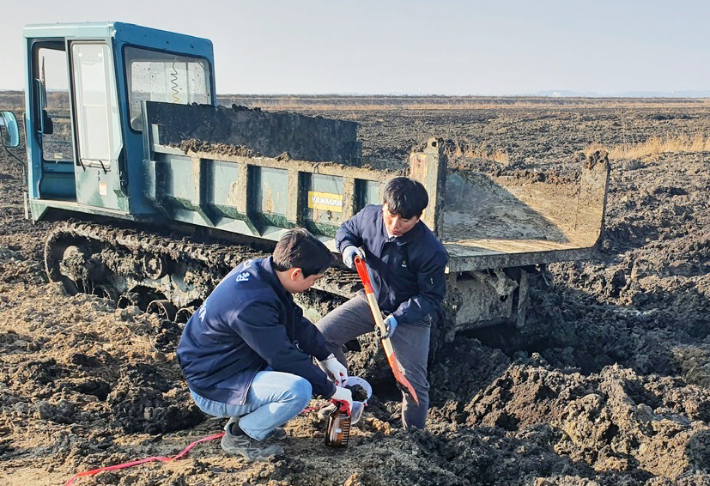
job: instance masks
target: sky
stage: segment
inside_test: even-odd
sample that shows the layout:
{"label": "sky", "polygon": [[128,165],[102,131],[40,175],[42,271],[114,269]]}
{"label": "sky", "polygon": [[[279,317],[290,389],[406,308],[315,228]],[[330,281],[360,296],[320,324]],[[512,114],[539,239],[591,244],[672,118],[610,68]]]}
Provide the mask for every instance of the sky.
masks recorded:
{"label": "sky", "polygon": [[0,89],[23,89],[23,26],[30,23],[101,21],[122,21],[211,39],[214,45],[217,94],[383,94],[432,95],[521,95],[563,90],[602,95],[647,92],[710,91],[710,34],[707,29],[710,7],[708,0],[406,0],[169,0],[158,2],[143,0],[24,0],[0,0],[2,39],[0,47]]}

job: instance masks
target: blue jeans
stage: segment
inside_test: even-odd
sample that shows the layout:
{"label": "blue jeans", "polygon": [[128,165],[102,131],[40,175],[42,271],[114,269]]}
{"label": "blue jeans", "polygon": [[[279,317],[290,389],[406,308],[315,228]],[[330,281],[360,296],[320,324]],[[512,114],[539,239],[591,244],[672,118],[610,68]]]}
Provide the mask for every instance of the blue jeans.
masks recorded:
{"label": "blue jeans", "polygon": [[294,374],[272,371],[262,371],[257,373],[248,391],[246,401],[242,406],[214,401],[203,397],[191,391],[192,396],[196,404],[204,413],[217,417],[232,417],[239,418],[239,427],[250,437],[257,440],[262,440],[269,435],[272,431],[300,413],[306,407],[312,396],[312,386],[307,380]]}

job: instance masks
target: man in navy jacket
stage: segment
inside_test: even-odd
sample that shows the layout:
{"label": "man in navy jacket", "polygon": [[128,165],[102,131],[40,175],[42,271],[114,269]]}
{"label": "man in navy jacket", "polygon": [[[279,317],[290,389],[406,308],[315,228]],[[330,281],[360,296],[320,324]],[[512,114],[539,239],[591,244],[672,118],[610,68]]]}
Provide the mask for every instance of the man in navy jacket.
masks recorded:
{"label": "man in navy jacket", "polygon": [[[279,427],[301,412],[314,394],[352,403],[351,390],[337,385],[347,378],[347,370],[327,349],[323,337],[314,325],[304,317],[301,310],[293,301],[292,294],[309,289],[335,260],[325,245],[304,229],[295,229],[287,232],[277,244],[272,257],[249,260],[239,265],[222,280],[186,325],[177,349],[178,359],[194,400],[200,409],[210,415],[229,418],[221,446],[226,452],[239,454],[250,460],[261,460],[284,451],[279,445],[261,441],[267,438],[284,438],[285,432]],[[312,356],[318,360],[319,367],[313,363]]]}
{"label": "man in navy jacket", "polygon": [[[385,189],[383,204],[367,206],[340,227],[336,234],[336,243],[345,264],[352,269],[355,255],[365,259],[380,309],[388,315],[385,321],[387,332],[405,375],[414,388],[419,400],[418,406],[407,394],[403,394],[402,417],[404,427],[425,428],[429,402],[428,395],[427,365],[431,325],[436,321],[446,290],[445,270],[449,256],[432,231],[419,219],[428,203],[428,195],[422,184],[415,180],[403,177],[390,180]],[[346,366],[342,345],[360,335],[374,330],[375,324],[363,291],[321,319],[316,325],[327,341],[328,348]]]}

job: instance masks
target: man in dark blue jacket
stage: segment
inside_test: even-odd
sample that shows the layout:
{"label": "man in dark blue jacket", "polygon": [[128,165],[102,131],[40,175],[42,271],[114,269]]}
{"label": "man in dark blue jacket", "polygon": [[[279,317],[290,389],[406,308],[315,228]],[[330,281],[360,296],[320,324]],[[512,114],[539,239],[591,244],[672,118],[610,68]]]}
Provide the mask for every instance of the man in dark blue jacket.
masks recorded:
{"label": "man in dark blue jacket", "polygon": [[[429,402],[428,395],[427,365],[431,325],[436,321],[446,290],[445,270],[448,260],[445,249],[432,232],[420,219],[424,209],[428,204],[428,194],[420,182],[404,177],[390,180],[385,189],[383,204],[367,206],[340,227],[336,234],[336,243],[346,265],[352,269],[355,255],[365,259],[379,306],[388,316],[385,320],[387,332],[405,375],[414,388],[419,400],[418,406],[407,394],[403,394],[402,417],[404,427],[425,428]],[[327,341],[328,349],[346,366],[342,345],[360,335],[374,330],[375,324],[363,291],[321,319],[316,325]]]}
{"label": "man in dark blue jacket", "polygon": [[[295,229],[287,232],[277,244],[272,257],[249,260],[239,265],[222,280],[186,325],[177,349],[178,360],[196,403],[203,412],[218,417],[230,417],[221,446],[226,452],[239,454],[250,460],[261,460],[284,451],[279,445],[261,441],[267,438],[284,438],[285,432],[279,427],[301,412],[314,394],[352,404],[351,390],[337,385],[347,378],[347,370],[327,349],[323,337],[314,325],[304,317],[301,310],[293,301],[292,294],[308,290],[333,262],[334,258],[324,244],[304,229]],[[319,367],[313,363],[312,356],[318,360]]]}

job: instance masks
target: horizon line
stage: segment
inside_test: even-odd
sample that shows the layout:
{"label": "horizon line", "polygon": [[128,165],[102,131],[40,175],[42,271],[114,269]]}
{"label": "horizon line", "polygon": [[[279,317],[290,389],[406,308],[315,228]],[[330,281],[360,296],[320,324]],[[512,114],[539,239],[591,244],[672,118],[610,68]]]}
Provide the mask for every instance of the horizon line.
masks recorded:
{"label": "horizon line", "polygon": [[[305,93],[284,92],[280,93],[218,93],[216,97],[225,97],[229,96],[236,97],[282,97],[286,96],[309,97],[371,97],[434,98],[617,98],[680,98],[699,99],[710,98],[710,90],[647,91],[636,91],[608,94],[589,92],[578,92],[571,90],[545,90],[533,93],[505,94],[452,94],[430,93],[355,93],[339,92]],[[25,89],[10,89],[0,88],[0,93],[25,93]]]}

